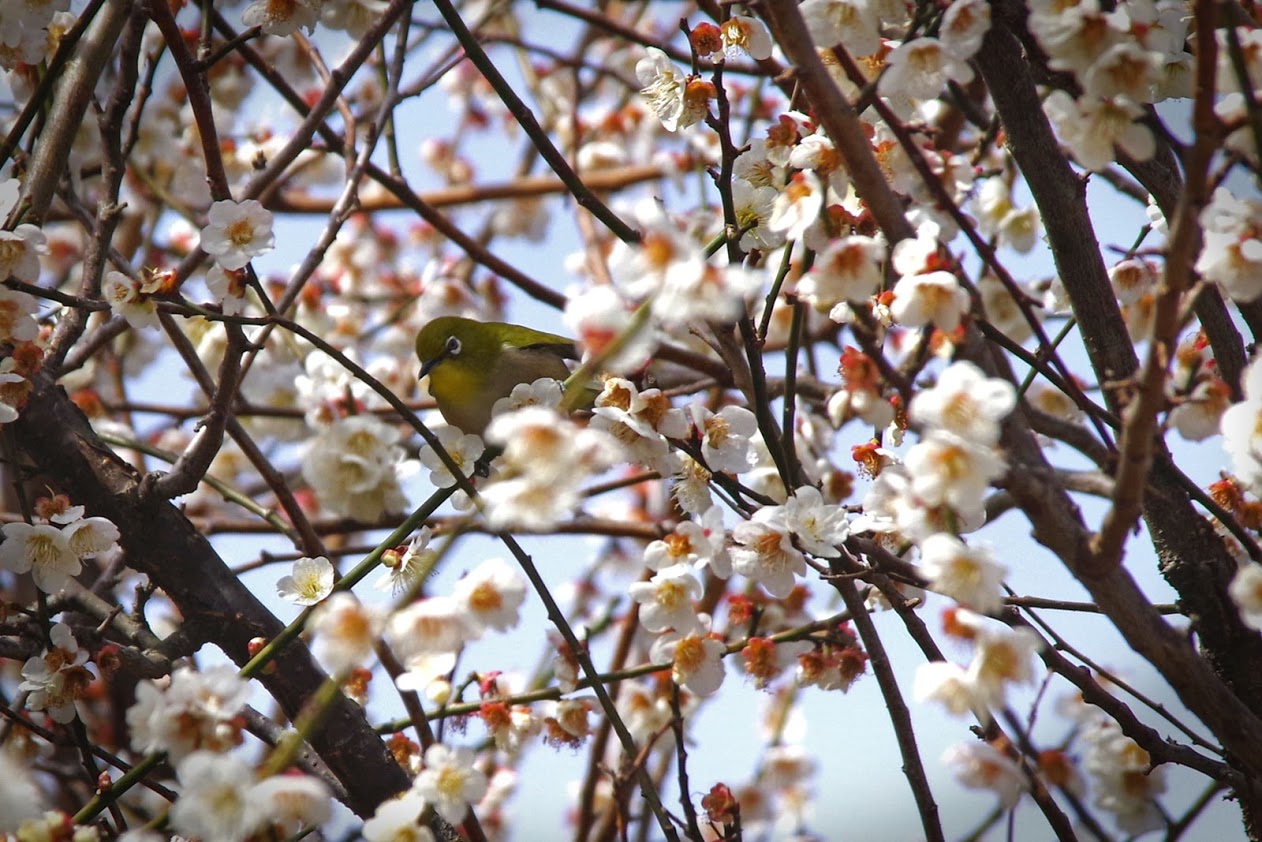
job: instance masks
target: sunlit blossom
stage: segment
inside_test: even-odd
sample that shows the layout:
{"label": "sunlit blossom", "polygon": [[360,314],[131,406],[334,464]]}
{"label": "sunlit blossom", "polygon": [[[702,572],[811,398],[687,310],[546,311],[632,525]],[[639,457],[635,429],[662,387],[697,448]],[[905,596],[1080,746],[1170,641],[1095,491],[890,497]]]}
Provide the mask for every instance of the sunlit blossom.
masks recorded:
{"label": "sunlit blossom", "polygon": [[1003,605],[1001,587],[1006,568],[994,561],[992,554],[983,547],[970,547],[949,533],[935,533],[920,543],[921,558],[919,567],[930,582],[930,587],[979,612],[992,613],[999,611]]}
{"label": "sunlit blossom", "polygon": [[725,649],[723,642],[707,635],[708,623],[703,624],[685,633],[669,632],[659,637],[651,647],[650,658],[655,663],[670,663],[672,670],[671,675],[674,682],[699,696],[708,696],[717,691],[726,677],[722,659]]}
{"label": "sunlit blossom", "polygon": [[463,821],[469,806],[482,798],[486,793],[488,784],[485,775],[473,766],[474,754],[470,749],[464,747],[452,748],[436,742],[426,750],[424,758],[425,766],[414,783],[414,790],[447,821],[453,824],[459,824]]}
{"label": "sunlit blossom", "polygon": [[332,565],[325,556],[315,558],[303,557],[296,560],[293,564],[290,573],[280,578],[276,585],[277,595],[294,604],[307,606],[316,604],[329,595],[333,589],[335,571]]}
{"label": "sunlit blossom", "polygon": [[909,409],[910,419],[931,428],[940,429],[981,445],[994,445],[999,441],[1000,423],[1016,406],[1016,391],[1013,385],[999,378],[989,378],[973,363],[961,360],[953,363],[942,372],[933,388],[921,390],[912,399]]}
{"label": "sunlit blossom", "polygon": [[756,512],[752,519],[738,523],[731,532],[735,544],[730,551],[734,571],[760,584],[770,595],[780,598],[788,596],[796,583],[796,576],[806,576],[807,569],[804,556],[793,544],[789,526],[778,507],[764,507]]}
{"label": "sunlit blossom", "polygon": [[692,604],[702,595],[702,585],[693,573],[690,566],[681,564],[659,570],[648,582],[635,582],[628,586],[628,593],[633,600],[640,604],[639,621],[650,632],[673,630],[683,633],[698,627],[697,613]]}
{"label": "sunlit blossom", "polygon": [[433,842],[434,838],[431,830],[421,823],[421,816],[427,805],[423,796],[414,789],[409,789],[395,798],[385,801],[379,805],[373,815],[363,824],[362,833],[366,842]]}
{"label": "sunlit blossom", "polygon": [[272,215],[257,200],[249,199],[238,203],[230,200],[216,201],[208,211],[208,225],[201,230],[200,248],[216,259],[217,263],[226,270],[242,269],[253,258],[272,250],[274,246],[274,235],[272,231]]}

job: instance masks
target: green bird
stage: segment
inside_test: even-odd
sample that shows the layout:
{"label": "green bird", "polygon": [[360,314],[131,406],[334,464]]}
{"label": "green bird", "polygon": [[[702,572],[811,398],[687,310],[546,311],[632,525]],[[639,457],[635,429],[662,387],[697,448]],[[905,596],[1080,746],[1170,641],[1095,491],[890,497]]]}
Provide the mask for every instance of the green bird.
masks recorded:
{"label": "green bird", "polygon": [[460,317],[440,317],[429,322],[418,333],[415,347],[421,366],[419,378],[429,377],[429,391],[445,421],[467,433],[482,434],[490,420],[493,406],[501,398],[508,397],[516,385],[532,383],[539,378],[551,378],[564,382],[572,372],[565,360],[578,360],[578,353],[573,340],[514,324],[495,322],[482,322]]}

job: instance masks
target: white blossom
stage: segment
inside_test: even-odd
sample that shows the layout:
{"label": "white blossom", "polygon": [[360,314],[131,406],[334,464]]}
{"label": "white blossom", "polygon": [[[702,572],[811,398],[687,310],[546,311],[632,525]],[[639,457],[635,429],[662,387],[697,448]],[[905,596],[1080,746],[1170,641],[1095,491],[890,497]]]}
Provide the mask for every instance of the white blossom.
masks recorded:
{"label": "white blossom", "polygon": [[176,769],[182,794],[171,807],[170,820],[173,827],[186,836],[199,838],[205,842],[241,842],[251,836],[266,823],[267,816],[262,804],[251,796],[256,784],[254,771],[242,760],[232,755],[206,751],[197,751],[182,759]]}
{"label": "white blossom", "polygon": [[[226,270],[242,269],[252,259],[273,249],[272,215],[257,200],[249,199],[238,203],[231,200],[220,200],[211,205],[207,215],[208,223],[201,231],[200,248],[215,259],[217,263]],[[292,5],[297,6],[302,4],[296,0]]]}
{"label": "white blossom", "polygon": [[340,591],[330,595],[317,606],[307,621],[307,627],[314,637],[313,649],[318,661],[333,674],[344,674],[355,668],[365,666],[373,657],[376,644],[382,633],[384,622],[383,611],[378,607],[364,604],[351,593]]}
{"label": "white blossom", "polygon": [[1015,807],[1021,796],[1028,788],[1028,783],[1019,765],[1013,760],[989,743],[976,741],[949,746],[942,756],[942,763],[954,772],[957,779],[967,787],[977,789],[988,789],[997,793],[1002,808],[1009,810]]}
{"label": "white blossom", "polygon": [[699,624],[693,604],[702,594],[702,586],[688,565],[681,564],[659,570],[648,582],[635,582],[628,586],[628,593],[633,600],[640,604],[639,619],[644,628],[651,632],[674,630],[682,633],[697,628]]}
{"label": "white blossom", "polygon": [[80,558],[71,547],[69,538],[63,529],[51,525],[14,522],[3,525],[4,542],[0,544],[0,566],[15,573],[31,573],[37,588],[46,593],[55,593],[61,590],[71,577],[78,575],[82,568]]}
{"label": "white blossom", "polygon": [[519,610],[526,597],[526,582],[518,569],[501,558],[492,558],[485,561],[457,582],[453,589],[453,599],[464,608],[467,617],[476,625],[484,629],[492,629],[502,632],[510,631],[520,622]]}
{"label": "white blossom", "polygon": [[334,568],[325,556],[314,558],[302,557],[294,561],[290,573],[280,578],[276,585],[277,595],[281,598],[298,605],[306,606],[315,605],[331,593],[334,583]]}
{"label": "white blossom", "polygon": [[459,825],[463,821],[469,806],[482,798],[486,793],[488,785],[485,775],[473,765],[474,758],[473,751],[464,747],[452,748],[436,742],[426,750],[424,757],[425,766],[414,783],[414,790],[448,822]]}

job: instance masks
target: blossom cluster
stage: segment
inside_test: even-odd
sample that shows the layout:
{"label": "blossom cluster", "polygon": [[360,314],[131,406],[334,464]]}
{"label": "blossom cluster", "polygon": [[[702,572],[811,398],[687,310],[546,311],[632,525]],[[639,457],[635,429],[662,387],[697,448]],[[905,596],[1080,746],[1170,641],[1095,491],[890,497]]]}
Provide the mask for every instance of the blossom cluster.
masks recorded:
{"label": "blossom cluster", "polygon": [[85,517],[84,506],[71,506],[66,498],[60,496],[40,506],[41,515],[36,523],[13,522],[3,525],[4,542],[0,544],[0,567],[18,574],[30,574],[36,586],[45,593],[54,594],[60,591],[70,579],[81,572],[84,560],[107,553],[116,548],[120,534],[118,528],[105,517]]}
{"label": "blossom cluster", "polygon": [[[1017,688],[1036,684],[1043,638],[1021,622],[1005,595],[1014,555],[976,535],[1004,505],[1009,448],[1026,424],[1007,420],[1021,399],[1079,444],[1123,413],[1104,411],[1114,374],[1098,371],[1093,384],[1064,372],[1078,319],[1050,343],[1043,325],[1069,314],[1069,293],[1058,278],[1018,281],[999,261],[1040,247],[1041,213],[1016,165],[1019,150],[984,84],[986,62],[1018,31],[1043,111],[1093,189],[1108,178],[1145,205],[1145,191],[1118,173],[1182,137],[1157,104],[1192,94],[1197,58],[1188,40],[1217,39],[1213,108],[1223,151],[1196,219],[1203,245],[1192,267],[1201,306],[1256,303],[1262,297],[1262,204],[1224,178],[1227,167],[1256,166],[1262,39],[1238,11],[1211,37],[1181,0],[1034,0],[1014,17],[988,1],[807,0],[782,6],[800,17],[828,76],[855,110],[849,140],[870,154],[889,192],[888,213],[807,85],[808,72],[760,19],[721,3],[722,16],[685,23],[682,46],[654,28],[652,5],[581,10],[638,42],[611,41],[588,24],[581,60],[537,44],[513,4],[466,4],[461,11],[488,50],[515,49],[538,125],[527,125],[531,154],[509,190],[473,219],[498,153],[470,153],[492,128],[517,132],[516,113],[469,58],[470,42],[420,80],[402,79],[386,41],[375,51],[343,51],[401,8],[383,0],[247,0],[210,22],[196,5],[170,9],[187,44],[162,44],[163,27],[128,28],[128,54],[157,58],[143,98],[121,85],[132,68],[110,65],[95,94],[111,113],[81,122],[51,220],[28,223],[21,182],[0,179],[0,426],[20,419],[46,351],[56,379],[121,457],[147,469],[206,440],[195,420],[211,404],[232,416],[205,484],[176,503],[207,534],[256,534],[261,523],[302,537],[302,549],[274,556],[269,545],[241,571],[295,558],[285,575],[262,576],[276,597],[303,609],[293,628],[344,692],[376,718],[375,669],[445,722],[439,742],[423,747],[396,733],[387,743],[412,783],[365,818],[365,839],[428,839],[431,813],[457,826],[476,813],[489,839],[502,837],[501,808],[532,743],[571,750],[604,746],[602,716],[619,716],[649,770],[683,739],[691,746],[697,713],[743,678],[766,704],[765,747],[745,786],[715,784],[699,802],[712,831],[807,833],[814,762],[797,720],[799,698],[848,689],[870,666],[865,628],[835,600],[854,586],[871,608],[941,609],[943,657],[917,668],[912,694],[954,716],[976,718],[987,737],[950,748],[941,763],[1009,809],[1044,783],[1076,795],[1091,781],[1097,807],[1135,835],[1164,825],[1154,758],[1098,709],[1070,712],[1078,753],[1032,750],[1002,733]],[[164,754],[180,798],[168,809],[177,833],[219,842],[309,832],[330,820],[333,795],[314,776],[274,773],[247,726],[253,686],[213,656],[184,652],[165,679],[139,682],[118,744],[138,756]],[[130,570],[118,528],[64,502],[2,526],[4,579],[41,591],[38,603],[17,605],[15,626],[28,636],[6,688],[57,729],[99,709],[110,649],[93,641],[123,634],[44,609],[76,603],[76,587],[94,557],[108,573],[85,596],[108,594],[163,636],[182,598]],[[589,381],[522,383],[497,403],[483,435],[428,423],[412,341],[422,325],[439,316],[527,321],[506,307],[512,284],[562,309]],[[1231,320],[1176,336],[1156,431],[1199,443],[1221,432],[1233,469],[1209,493],[1247,532],[1262,527],[1262,362],[1248,366],[1235,404],[1215,356]],[[528,588],[519,563],[485,557],[442,590],[471,533],[529,533],[534,554],[569,563],[559,531],[592,535],[590,563],[556,594],[575,635],[540,638],[543,667],[531,679],[481,660],[497,635],[510,635],[515,657]],[[637,235],[618,238],[584,216],[581,248],[565,261],[577,281],[546,289],[496,256],[507,243],[548,241],[555,186],[541,171],[525,177],[542,129],[592,186],[587,208]],[[74,19],[65,0],[0,7],[0,58],[16,103],[25,103],[58,70],[53,58]],[[1164,286],[1161,250],[1143,242],[1166,219],[1149,198],[1144,236],[1115,250],[1108,281],[1135,342],[1152,340]],[[0,752],[0,832],[64,839],[72,822],[44,800],[15,750]],[[437,512],[408,542],[368,556],[381,559],[377,594],[341,578],[369,529],[390,528],[416,507],[428,476]],[[618,766],[611,754],[576,795],[576,823],[625,819],[626,792],[603,771]],[[1262,629],[1262,565],[1244,561],[1229,589],[1246,627]],[[446,97],[451,122],[428,114],[411,153],[400,142],[417,98]],[[194,45],[212,113],[164,57]],[[408,18],[397,49],[430,48],[451,29]],[[120,215],[110,244],[89,242],[84,208]],[[13,168],[42,141],[43,119],[17,133]],[[178,356],[195,382],[188,408],[174,398]],[[292,233],[326,215],[324,235],[296,250]],[[480,750],[456,746],[467,720],[486,728]],[[395,226],[399,207],[443,209]],[[124,173],[113,196],[105,178],[124,149]],[[618,658],[608,675],[590,673],[611,647]]]}

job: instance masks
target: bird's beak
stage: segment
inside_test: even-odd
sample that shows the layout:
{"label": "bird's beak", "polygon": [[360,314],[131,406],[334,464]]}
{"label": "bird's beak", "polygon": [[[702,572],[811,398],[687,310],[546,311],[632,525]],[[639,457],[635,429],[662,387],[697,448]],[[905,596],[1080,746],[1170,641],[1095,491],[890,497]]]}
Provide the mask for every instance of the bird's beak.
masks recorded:
{"label": "bird's beak", "polygon": [[434,368],[446,358],[446,352],[444,351],[435,357],[422,363],[418,377],[418,381],[425,378]]}

